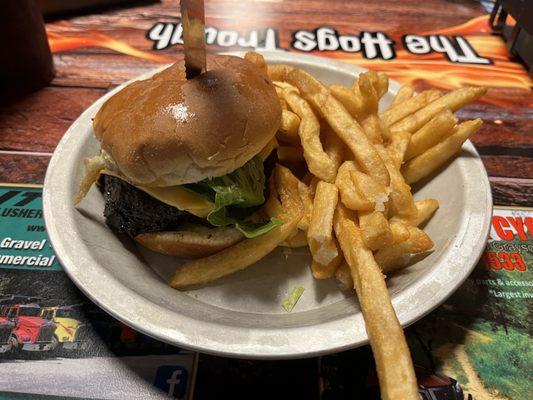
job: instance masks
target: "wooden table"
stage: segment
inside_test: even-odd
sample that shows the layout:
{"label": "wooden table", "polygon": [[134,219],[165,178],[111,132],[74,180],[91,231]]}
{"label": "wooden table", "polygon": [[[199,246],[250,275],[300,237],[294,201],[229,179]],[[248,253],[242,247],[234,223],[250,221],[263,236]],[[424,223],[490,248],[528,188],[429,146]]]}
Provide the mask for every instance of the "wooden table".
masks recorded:
{"label": "wooden table", "polygon": [[[504,205],[531,205],[533,196],[533,95],[530,89],[531,83],[524,70],[518,63],[509,61],[502,40],[486,31],[486,19],[470,20],[487,14],[476,1],[414,0],[335,1],[301,0],[234,0],[206,0],[207,24],[222,29],[235,29],[243,33],[254,28],[271,27],[277,29],[280,46],[289,50],[294,30],[313,30],[321,26],[332,27],[342,34],[356,34],[361,31],[382,31],[395,41],[397,50],[401,50],[401,36],[408,33],[441,32],[447,34],[462,34],[472,43],[483,48],[487,53],[478,52],[495,60],[493,65],[459,65],[449,63],[442,54],[416,57],[399,52],[396,61],[364,60],[361,56],[337,52],[323,52],[321,56],[331,56],[389,72],[396,79],[413,84],[418,89],[447,82],[448,68],[457,72],[451,85],[487,81],[490,85],[488,100],[468,106],[459,113],[460,119],[483,117],[485,124],[472,140],[482,157],[490,178],[495,204]],[[69,126],[85,108],[115,86],[144,72],[181,56],[181,46],[172,46],[164,50],[152,50],[154,43],[146,38],[147,31],[157,22],[179,22],[178,2],[165,0],[159,3],[143,3],[134,7],[103,10],[82,16],[69,17],[47,23],[47,29],[54,56],[56,77],[47,88],[0,106],[0,182],[42,184],[48,162],[55,147]],[[197,398],[206,398],[214,389],[206,381],[226,385],[224,391],[230,392],[237,387],[255,388],[258,384],[268,392],[275,393],[288,385],[312,398],[318,393],[316,359],[286,362],[263,362],[233,361],[205,356],[200,362]],[[417,68],[426,68],[426,74],[417,74]],[[462,28],[447,29],[465,24]]]}

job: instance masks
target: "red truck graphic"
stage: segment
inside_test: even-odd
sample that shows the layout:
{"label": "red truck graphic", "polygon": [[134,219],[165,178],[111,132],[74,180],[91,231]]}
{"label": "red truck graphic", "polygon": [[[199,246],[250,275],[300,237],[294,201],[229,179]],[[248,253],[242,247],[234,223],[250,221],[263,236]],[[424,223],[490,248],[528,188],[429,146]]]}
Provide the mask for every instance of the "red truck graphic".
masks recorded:
{"label": "red truck graphic", "polygon": [[57,345],[57,341],[54,337],[54,332],[56,328],[54,321],[48,320],[41,317],[42,308],[36,303],[28,304],[12,304],[2,306],[0,316],[14,323],[15,327],[12,331],[8,340],[8,349],[12,350],[37,351],[48,351],[54,349]]}

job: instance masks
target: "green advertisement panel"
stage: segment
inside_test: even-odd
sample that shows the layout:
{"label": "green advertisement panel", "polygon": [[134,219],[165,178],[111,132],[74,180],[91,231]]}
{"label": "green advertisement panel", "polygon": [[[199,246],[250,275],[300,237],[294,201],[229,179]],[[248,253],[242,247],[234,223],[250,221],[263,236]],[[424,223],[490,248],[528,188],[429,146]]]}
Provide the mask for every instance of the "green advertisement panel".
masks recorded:
{"label": "green advertisement panel", "polygon": [[26,187],[0,187],[0,268],[5,269],[44,270],[60,271],[61,267],[55,255],[49,242],[44,224],[42,208],[42,192],[40,188]]}

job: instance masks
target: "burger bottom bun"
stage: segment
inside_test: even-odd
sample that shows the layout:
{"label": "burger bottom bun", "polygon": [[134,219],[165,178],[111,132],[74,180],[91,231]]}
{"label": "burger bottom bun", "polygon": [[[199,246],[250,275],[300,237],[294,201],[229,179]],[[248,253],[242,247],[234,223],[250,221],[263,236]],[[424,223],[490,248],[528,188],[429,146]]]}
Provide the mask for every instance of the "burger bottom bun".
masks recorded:
{"label": "burger bottom bun", "polygon": [[243,235],[237,230],[231,227],[216,227],[212,228],[199,225],[188,225],[177,231],[168,231],[144,233],[137,235],[134,239],[143,246],[153,251],[167,255],[186,257],[198,257],[210,255],[220,251],[237,243],[243,239]]}

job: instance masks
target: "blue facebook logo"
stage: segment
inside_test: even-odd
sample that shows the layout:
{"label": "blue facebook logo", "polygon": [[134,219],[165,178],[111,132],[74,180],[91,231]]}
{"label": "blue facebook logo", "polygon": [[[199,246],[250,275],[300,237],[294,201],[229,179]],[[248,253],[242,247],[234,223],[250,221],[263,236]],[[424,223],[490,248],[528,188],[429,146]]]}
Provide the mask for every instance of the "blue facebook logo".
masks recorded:
{"label": "blue facebook logo", "polygon": [[174,397],[180,399],[182,399],[185,394],[187,379],[187,371],[184,367],[176,365],[164,365],[157,368],[154,385],[158,388],[167,393],[169,397]]}

